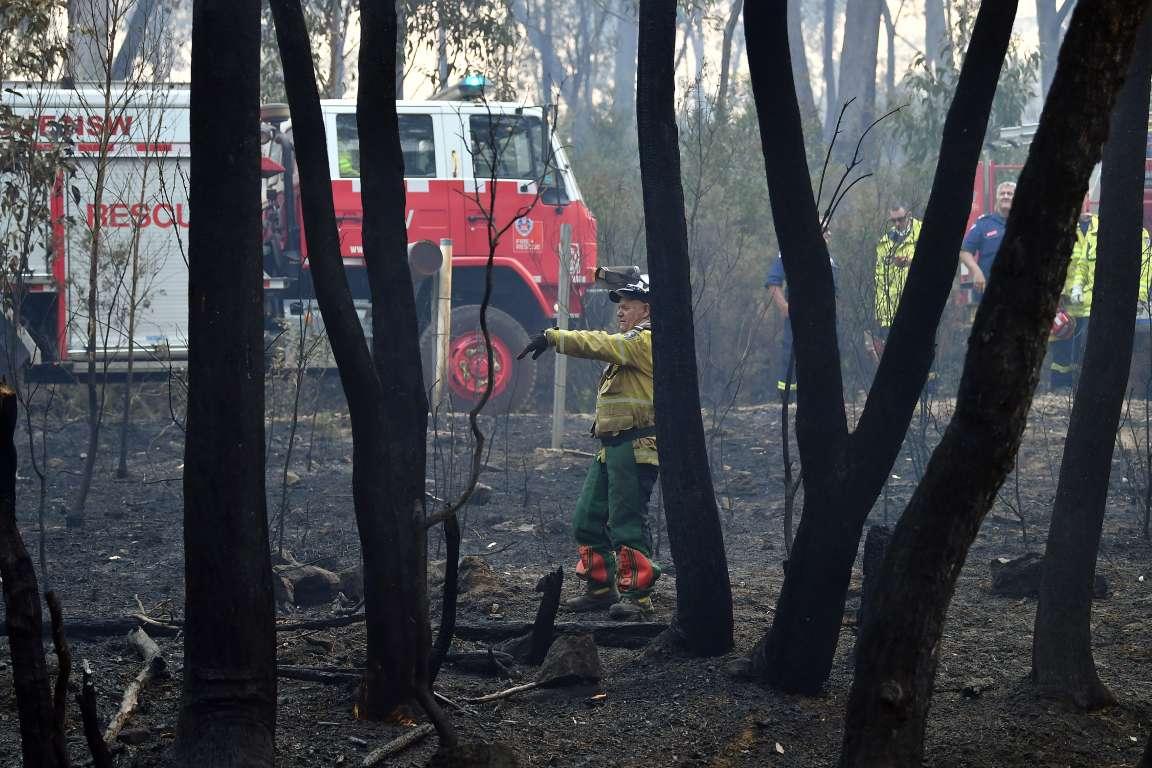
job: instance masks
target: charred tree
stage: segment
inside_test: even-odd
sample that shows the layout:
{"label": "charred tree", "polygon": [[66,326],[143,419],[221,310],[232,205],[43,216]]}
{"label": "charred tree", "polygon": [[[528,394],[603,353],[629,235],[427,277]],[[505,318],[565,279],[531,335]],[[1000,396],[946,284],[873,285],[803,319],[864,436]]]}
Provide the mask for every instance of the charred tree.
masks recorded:
{"label": "charred tree", "polygon": [[733,647],[733,623],[730,584],[702,422],[695,354],[689,255],[675,111],[675,72],[676,5],[665,0],[641,0],[637,83],[637,123],[649,269],[655,298],[652,304],[655,407],[661,467],[660,477],[671,550],[677,569],[677,615],[672,627],[693,654],[718,656]]}
{"label": "charred tree", "polygon": [[1111,463],[1131,362],[1142,254],[1142,225],[1149,86],[1152,75],[1152,17],[1150,13],[1141,29],[1126,80],[1112,116],[1112,130],[1103,152],[1098,253],[1094,286],[1094,305],[1083,372],[1074,400],[1047,542],[1033,640],[1032,679],[1042,694],[1067,698],[1081,708],[1092,709],[1115,703],[1115,699],[1099,679],[1091,647],[1091,616],[1096,562],[1107,499]]}
{"label": "charred tree", "polygon": [[32,561],[25,547],[16,522],[16,489],[17,457],[14,434],[18,418],[16,392],[5,385],[0,385],[0,577],[5,605],[5,617],[19,725],[23,764],[40,768],[56,768],[69,765],[63,733],[54,711],[51,685],[43,650],[43,620],[38,583]]}
{"label": "charred tree", "polygon": [[298,0],[274,0],[272,6],[292,117],[306,233],[316,293],[348,403],[353,433],[353,494],[365,575],[367,666],[357,703],[359,717],[378,719],[394,714],[398,707],[431,700],[427,682],[430,635],[427,602],[423,495],[424,451],[427,410],[417,345],[415,306],[407,264],[407,238],[403,218],[403,171],[395,104],[397,19],[395,6],[388,2],[362,3],[359,119],[364,140],[361,150],[365,214],[364,243],[373,301],[375,362],[356,313],[342,266],[332,198],[323,122],[305,20]]}
{"label": "charred tree", "polygon": [[925,726],[945,615],[966,554],[1005,477],[1012,470],[1047,345],[1048,330],[1064,283],[1081,202],[1108,131],[1108,118],[1125,73],[1147,0],[1084,0],[1074,13],[1048,100],[1019,181],[1004,240],[974,323],[953,417],[895,531],[881,573],[881,585],[860,637],[854,681],[847,709],[841,766],[919,765],[922,760]]}
{"label": "charred tree", "polygon": [[274,608],[266,510],[264,466],[264,363],[260,153],[258,132],[260,96],[259,79],[260,5],[256,0],[201,0],[194,5],[190,132],[192,153],[189,199],[200,223],[189,230],[189,342],[187,423],[184,477],[184,523],[186,604],[184,681],[175,747],[178,764],[188,766],[270,766],[274,763],[276,703]]}
{"label": "charred tree", "polygon": [[[364,464],[365,474],[359,481],[383,492],[382,503],[371,518],[360,523],[362,548],[377,547],[373,556],[379,558],[375,595],[366,595],[368,610],[378,613],[380,623],[368,628],[371,643],[375,638],[386,657],[370,658],[361,705],[367,713],[383,714],[392,697],[384,693],[391,688],[417,697],[434,720],[439,713],[432,700],[427,676],[431,633],[428,614],[425,502],[426,444],[428,405],[423,379],[415,299],[407,258],[404,172],[396,107],[397,91],[392,87],[399,64],[393,55],[398,32],[396,6],[391,0],[361,3],[361,35],[357,118],[360,135],[375,138],[361,145],[364,254],[373,306],[372,356],[382,391],[383,463]],[[442,744],[450,741],[438,722]],[[366,562],[365,579],[370,578]]]}
{"label": "charred tree", "polygon": [[797,434],[805,486],[805,506],[771,628],[752,653],[753,668],[764,682],[788,692],[818,694],[828,676],[838,642],[846,594],[864,523],[897,457],[933,360],[936,328],[950,291],[977,163],[1002,61],[1006,52],[1017,5],[1015,0],[983,4],[974,27],[972,41],[944,127],[942,147],[917,249],[884,354],[855,432],[848,433],[842,391],[832,278],[815,202],[810,192],[799,109],[791,89],[783,0],[746,7],[745,28],[761,44],[749,47],[750,73],[759,116],[773,216],[789,280],[798,378]]}

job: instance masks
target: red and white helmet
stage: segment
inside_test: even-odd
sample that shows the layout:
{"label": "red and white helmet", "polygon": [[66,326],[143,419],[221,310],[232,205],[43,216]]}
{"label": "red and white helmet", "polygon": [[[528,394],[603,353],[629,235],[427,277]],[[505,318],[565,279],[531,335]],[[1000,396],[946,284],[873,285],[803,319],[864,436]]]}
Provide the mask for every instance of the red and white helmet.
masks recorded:
{"label": "red and white helmet", "polygon": [[1072,337],[1075,329],[1076,323],[1075,319],[1066,312],[1063,308],[1059,308],[1052,322],[1050,329],[1050,339],[1057,340],[1066,340]]}

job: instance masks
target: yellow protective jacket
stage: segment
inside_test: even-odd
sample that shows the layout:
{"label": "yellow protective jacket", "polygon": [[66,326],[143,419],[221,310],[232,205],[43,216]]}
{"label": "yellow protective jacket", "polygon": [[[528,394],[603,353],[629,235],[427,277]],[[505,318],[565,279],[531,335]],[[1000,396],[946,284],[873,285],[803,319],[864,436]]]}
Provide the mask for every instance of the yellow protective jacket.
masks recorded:
{"label": "yellow protective jacket", "polygon": [[[1090,316],[1093,297],[1094,277],[1097,254],[1097,244],[1099,220],[1097,215],[1093,215],[1086,233],[1077,229],[1077,239],[1074,245],[1064,289],[1064,301],[1066,312],[1075,317],[1085,317]],[[1147,228],[1142,230],[1142,254],[1138,301],[1148,304],[1152,287],[1152,246]],[[1080,303],[1070,301],[1072,290],[1077,284],[1080,288],[1082,294]]]}
{"label": "yellow protective jacket", "polygon": [[[548,341],[560,354],[603,361],[608,364],[601,377],[598,388],[594,434],[598,437],[612,436],[628,429],[650,427],[655,425],[653,369],[651,331],[647,322],[623,333],[612,333],[591,330],[571,331],[552,329],[546,331]],[[658,464],[655,437],[645,437],[633,441],[637,463]]]}
{"label": "yellow protective jacket", "polygon": [[919,219],[911,218],[909,234],[897,243],[888,231],[878,242],[876,248],[875,295],[876,319],[879,326],[884,329],[890,326],[895,313],[906,282],[910,263],[914,255],[922,225]]}
{"label": "yellow protective jacket", "polygon": [[1146,308],[1152,299],[1152,238],[1147,228],[1142,230],[1142,245],[1141,268],[1138,301],[1142,303],[1142,308]]}
{"label": "yellow protective jacket", "polygon": [[[1072,317],[1085,317],[1090,316],[1093,291],[1099,221],[1098,216],[1093,215],[1086,232],[1081,230],[1077,224],[1076,236],[1063,292],[1064,297],[1063,302],[1064,308]],[[1080,302],[1072,300],[1073,291],[1078,285],[1081,291]]]}

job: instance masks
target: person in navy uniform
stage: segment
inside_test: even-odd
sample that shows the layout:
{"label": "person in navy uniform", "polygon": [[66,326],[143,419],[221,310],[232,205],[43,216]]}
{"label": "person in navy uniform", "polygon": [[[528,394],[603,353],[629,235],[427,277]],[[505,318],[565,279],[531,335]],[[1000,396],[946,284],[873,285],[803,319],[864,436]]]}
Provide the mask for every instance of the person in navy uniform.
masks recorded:
{"label": "person in navy uniform", "polygon": [[[782,256],[778,254],[770,266],[765,283],[771,301],[779,313],[783,321],[780,340],[780,352],[776,366],[777,371],[776,386],[778,395],[782,401],[791,398],[791,393],[795,392],[797,379],[793,357],[793,336],[789,310],[790,297],[788,291]],[[821,231],[827,244],[831,243],[831,230],[826,224]],[[830,261],[835,274],[836,264],[830,257]]]}
{"label": "person in navy uniform", "polygon": [[966,234],[963,240],[959,258],[969,272],[977,298],[981,297],[986,286],[987,279],[1004,237],[1006,221],[1011,209],[1016,187],[1016,182],[1006,181],[996,186],[996,210],[980,216]]}

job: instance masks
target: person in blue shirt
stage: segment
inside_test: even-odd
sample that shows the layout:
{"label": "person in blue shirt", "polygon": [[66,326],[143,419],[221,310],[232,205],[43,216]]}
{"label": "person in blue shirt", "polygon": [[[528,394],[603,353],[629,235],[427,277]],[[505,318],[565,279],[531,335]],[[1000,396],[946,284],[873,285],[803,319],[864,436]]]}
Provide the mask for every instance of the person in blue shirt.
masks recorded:
{"label": "person in blue shirt", "polygon": [[992,212],[980,216],[966,234],[963,240],[959,258],[968,271],[978,298],[982,296],[987,279],[1004,237],[1006,222],[1011,209],[1016,187],[1016,182],[1006,181],[996,186],[996,209]]}
{"label": "person in blue shirt", "polygon": [[[795,391],[797,378],[793,358],[793,336],[789,313],[789,297],[782,257],[779,253],[770,266],[765,284],[772,302],[780,313],[783,321],[780,343],[780,353],[777,363],[777,391],[782,400],[786,394]],[[830,243],[831,234],[829,228],[825,227],[823,231],[825,242]],[[835,261],[831,263],[835,268]]]}

